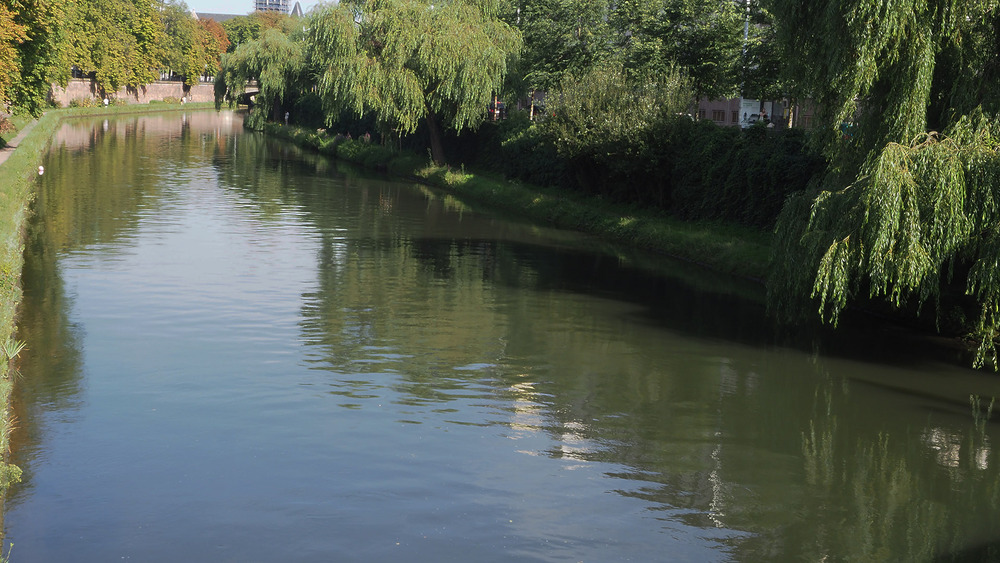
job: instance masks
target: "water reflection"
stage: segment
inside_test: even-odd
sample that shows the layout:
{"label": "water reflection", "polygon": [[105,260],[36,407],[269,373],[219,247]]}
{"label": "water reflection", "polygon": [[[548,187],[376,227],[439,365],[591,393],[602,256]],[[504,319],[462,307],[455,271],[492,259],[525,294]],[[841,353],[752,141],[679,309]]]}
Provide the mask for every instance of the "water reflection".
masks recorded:
{"label": "water reflection", "polygon": [[[72,122],[60,133],[36,202],[39,219],[28,242],[22,337],[31,343],[15,405],[21,424],[14,437],[15,461],[26,469],[26,483],[13,493],[8,528],[24,560],[133,556],[156,561],[182,536],[193,559],[282,560],[289,546],[302,546],[302,560],[477,559],[543,560],[655,560],[667,552],[685,560],[923,560],[990,557],[1000,499],[991,397],[1000,395],[997,379],[933,361],[902,335],[892,350],[884,327],[858,325],[859,338],[775,334],[765,320],[758,289],[664,260],[607,248],[583,237],[479,215],[466,205],[425,188],[374,178],[254,134],[243,134],[229,118],[197,113],[183,116]],[[865,338],[877,338],[878,355],[857,355]]]}

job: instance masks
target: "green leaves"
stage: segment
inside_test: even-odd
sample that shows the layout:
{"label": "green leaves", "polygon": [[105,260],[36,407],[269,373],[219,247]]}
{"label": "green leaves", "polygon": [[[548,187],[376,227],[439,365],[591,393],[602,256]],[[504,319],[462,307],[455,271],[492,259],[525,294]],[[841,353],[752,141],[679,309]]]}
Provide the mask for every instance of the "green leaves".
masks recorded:
{"label": "green leaves", "polygon": [[161,49],[165,39],[162,24],[151,0],[94,0],[89,2],[74,2],[75,9],[70,18],[71,25],[68,35],[70,39],[70,62],[85,72],[94,72],[101,89],[113,93],[123,86],[138,86],[148,84],[156,78],[155,72],[161,61]]}
{"label": "green leaves", "polygon": [[[789,0],[767,0],[776,17],[776,35],[786,51],[801,54],[792,61],[801,77],[800,94],[812,93],[822,109],[822,136],[830,167],[811,203],[803,198],[790,202],[780,220],[769,292],[773,308],[783,315],[800,307],[804,287],[823,317],[836,323],[839,313],[853,300],[866,297],[884,299],[897,308],[912,300],[918,307],[931,300],[940,309],[943,299],[960,308],[972,301],[979,309],[979,323],[965,328],[981,343],[975,364],[989,360],[997,367],[994,341],[1000,331],[1000,208],[1000,158],[997,151],[997,113],[1000,109],[1000,10],[997,1],[911,0],[889,3],[867,0],[800,2]],[[842,122],[855,122],[853,139],[846,142],[834,133]]]}
{"label": "green leaves", "polygon": [[27,39],[26,26],[19,24],[14,21],[15,14],[6,6],[0,3],[0,106],[5,106],[10,100],[11,90],[15,80],[20,75],[20,67],[17,46]]}
{"label": "green leaves", "polygon": [[976,361],[978,366],[995,354],[993,340],[1000,326],[1000,222],[996,204],[1000,197],[1000,156],[996,141],[982,120],[978,127],[963,119],[945,135],[927,134],[908,146],[889,142],[862,171],[856,183],[841,191],[824,191],[813,201],[808,221],[799,230],[792,226],[803,219],[801,212],[785,214],[778,228],[779,238],[797,232],[794,242],[781,242],[776,248],[771,297],[779,308],[783,299],[780,288],[802,287],[804,280],[813,277],[811,296],[817,302],[821,318],[836,323],[840,312],[857,296],[858,288],[867,287],[868,297],[885,298],[896,307],[902,307],[911,297],[919,305],[931,300],[937,305],[954,272],[968,272],[963,289],[980,305],[979,325],[969,328],[981,344]]}
{"label": "green leaves", "polygon": [[610,25],[615,29],[626,67],[639,74],[659,74],[677,64],[684,69],[697,94],[716,99],[732,95],[739,89],[742,61],[744,17],[740,6],[729,0],[627,0],[615,6],[611,13]]}
{"label": "green leaves", "polygon": [[[479,6],[461,1],[446,2],[436,5],[417,1],[367,0],[351,4],[327,5],[319,9],[310,20],[308,36],[310,59],[318,71],[318,88],[328,115],[335,116],[344,108],[360,113],[371,111],[386,130],[401,134],[412,134],[423,119],[430,125],[433,147],[437,119],[456,131],[477,125],[482,119],[494,93],[501,89],[510,57],[521,49],[520,34]],[[443,156],[435,149],[435,161]]]}
{"label": "green leaves", "polygon": [[256,79],[259,89],[251,116],[250,125],[259,128],[267,117],[280,112],[281,106],[302,91],[306,77],[306,59],[303,42],[295,42],[282,32],[272,28],[265,31],[259,39],[243,43],[234,52],[223,55],[220,72],[216,77],[215,90],[217,104],[224,99],[232,102],[244,93],[248,82]]}

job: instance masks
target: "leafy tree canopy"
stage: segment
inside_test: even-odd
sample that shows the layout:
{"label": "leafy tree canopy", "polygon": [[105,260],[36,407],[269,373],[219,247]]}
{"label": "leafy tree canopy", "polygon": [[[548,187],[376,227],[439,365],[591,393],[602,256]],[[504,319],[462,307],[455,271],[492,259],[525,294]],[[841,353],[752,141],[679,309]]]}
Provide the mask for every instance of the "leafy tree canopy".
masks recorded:
{"label": "leafy tree canopy", "polygon": [[147,84],[156,79],[155,69],[159,67],[163,57],[162,46],[166,43],[164,29],[157,10],[152,0],[92,0],[74,2],[68,32],[70,40],[70,62],[85,72],[94,72],[98,83],[103,90],[113,92],[124,86],[138,86]]}
{"label": "leafy tree canopy", "polygon": [[228,52],[232,52],[243,43],[259,39],[264,31],[268,29],[276,29],[290,36],[294,36],[294,29],[296,20],[284,14],[276,12],[266,12],[256,11],[248,15],[231,18],[221,24],[227,35],[229,41]]}
{"label": "leafy tree canopy", "polygon": [[523,37],[524,48],[519,67],[527,88],[544,90],[556,88],[569,75],[581,76],[599,62],[608,58],[611,54],[612,45],[609,39],[609,29],[607,25],[607,2],[603,0],[532,0],[522,2],[518,7],[514,20]]}
{"label": "leafy tree canopy", "polygon": [[269,115],[276,120],[284,105],[290,98],[303,89],[303,81],[306,74],[304,43],[291,40],[286,34],[274,29],[267,29],[259,39],[242,44],[234,52],[223,55],[220,70],[215,82],[215,94],[217,104],[227,100],[233,103],[243,94],[249,81],[257,81],[259,88],[248,124],[257,129]]}
{"label": "leafy tree canopy", "polygon": [[[867,297],[884,298],[897,307],[930,302],[948,308],[948,318],[964,316],[966,301],[974,304],[970,321],[962,324],[981,342],[976,364],[990,361],[997,367],[995,340],[1000,329],[1000,129],[997,124],[1000,47],[1000,12],[996,1],[908,0],[892,4],[869,0],[800,2],[791,0],[770,0],[779,38],[787,52],[799,53],[796,71],[803,77],[802,90],[812,92],[821,104],[826,152],[832,166],[816,194],[790,201],[778,223],[774,269],[768,288],[772,305],[784,317],[811,307],[832,322],[851,301]],[[840,134],[840,122],[856,122],[849,138]]]}
{"label": "leafy tree canopy", "polygon": [[713,99],[729,96],[738,92],[742,54],[744,14],[739,5],[729,0],[623,0],[614,6],[610,16],[610,24],[616,31],[617,41],[627,68],[638,74],[660,74],[675,64],[684,68],[691,81],[697,96],[706,96]]}
{"label": "leafy tree canopy", "polygon": [[355,2],[322,6],[313,13],[309,26],[309,49],[318,73],[318,90],[323,99],[328,116],[337,116],[344,107],[360,114],[371,111],[386,129],[401,134],[413,133],[422,119],[426,122],[431,139],[432,158],[441,163],[444,157],[440,140],[439,121],[456,131],[475,126],[482,121],[492,96],[501,89],[510,59],[521,50],[521,35],[496,16],[499,6],[488,2],[479,4],[457,0],[433,4],[412,0],[359,0]]}
{"label": "leafy tree canopy", "polygon": [[68,41],[66,30],[67,20],[72,13],[72,6],[69,0],[54,1],[44,0],[0,0],[0,6],[6,7],[13,16],[12,27],[0,23],[0,32],[16,33],[15,28],[23,28],[25,38],[14,46],[18,70],[16,74],[2,73],[11,79],[9,94],[13,106],[37,115],[44,107],[52,82],[65,83],[69,76]]}
{"label": "leafy tree canopy", "polygon": [[11,90],[15,80],[20,77],[20,67],[17,47],[27,38],[25,26],[14,21],[14,14],[7,5],[0,3],[0,103],[5,109],[11,100]]}

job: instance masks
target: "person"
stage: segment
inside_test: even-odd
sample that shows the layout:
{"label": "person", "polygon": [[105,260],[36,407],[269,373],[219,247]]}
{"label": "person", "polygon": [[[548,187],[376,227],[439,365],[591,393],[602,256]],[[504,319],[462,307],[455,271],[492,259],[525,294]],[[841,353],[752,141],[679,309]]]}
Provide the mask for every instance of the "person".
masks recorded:
{"label": "person", "polygon": [[103,104],[106,108],[109,104],[109,100],[106,96],[103,101]]}
{"label": "person", "polygon": [[289,120],[289,115],[290,115],[288,111],[286,111],[284,115],[285,126],[286,125],[287,127]]}

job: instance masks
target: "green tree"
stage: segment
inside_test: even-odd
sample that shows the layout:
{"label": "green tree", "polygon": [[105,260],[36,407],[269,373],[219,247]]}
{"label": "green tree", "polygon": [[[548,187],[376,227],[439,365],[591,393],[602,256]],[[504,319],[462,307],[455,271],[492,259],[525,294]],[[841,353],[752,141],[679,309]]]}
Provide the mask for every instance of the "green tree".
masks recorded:
{"label": "green tree", "polygon": [[[820,105],[824,146],[831,165],[817,192],[789,201],[779,220],[769,292],[772,305],[784,318],[811,308],[835,324],[841,311],[854,300],[865,298],[885,299],[898,308],[933,303],[939,315],[945,310],[944,322],[961,321],[963,302],[973,302],[972,321],[961,324],[981,341],[975,364],[991,361],[997,368],[995,339],[1000,329],[1000,147],[998,76],[1000,65],[1000,12],[996,1],[909,0],[891,4],[869,0],[800,2],[792,0],[768,0],[784,50],[798,54],[795,70],[803,76],[802,90],[813,93]],[[842,139],[838,127],[844,120],[857,122],[851,139]]]}
{"label": "green tree", "polygon": [[777,37],[773,16],[755,1],[750,6],[749,20],[747,28],[747,40],[744,47],[740,86],[742,97],[764,100],[771,100],[795,97],[796,85],[795,77],[787,72],[785,61],[794,58],[785,54]]}
{"label": "green tree", "polygon": [[70,63],[68,57],[68,43],[66,30],[67,20],[72,11],[71,0],[0,0],[0,5],[6,6],[13,15],[13,26],[8,31],[20,27],[24,28],[25,39],[15,47],[18,70],[17,75],[8,75],[11,79],[10,100],[15,108],[22,109],[36,115],[45,107],[48,93],[52,83],[64,83],[69,79]]}
{"label": "green tree", "polygon": [[226,32],[229,41],[228,52],[234,52],[241,44],[259,39],[264,31],[268,29],[276,29],[290,36],[294,35],[295,20],[286,15],[276,12],[264,12],[256,11],[248,15],[231,18],[221,24]]}
{"label": "green tree", "polygon": [[199,37],[200,27],[189,11],[185,3],[178,0],[171,0],[160,5],[160,16],[165,31],[164,42],[162,46],[163,62],[168,69],[184,77],[187,84],[194,84],[204,68],[205,56],[203,49],[203,44]]}
{"label": "green tree", "polygon": [[612,46],[608,38],[607,13],[607,2],[603,0],[526,0],[519,5],[514,19],[515,25],[522,33],[524,48],[519,64],[520,73],[527,88],[546,90],[555,88],[569,75],[582,76],[596,64],[610,56]]}
{"label": "green tree", "polygon": [[617,42],[627,67],[635,74],[658,75],[676,64],[683,68],[690,79],[697,97],[705,96],[714,99],[729,96],[737,92],[739,88],[744,24],[744,13],[738,5],[730,0],[624,0],[616,4],[610,15],[610,25],[616,30]]}
{"label": "green tree", "polygon": [[240,16],[227,20],[221,24],[225,30],[230,41],[228,52],[233,52],[241,45],[250,41],[254,41],[260,37],[261,29],[261,23],[259,19],[252,14],[245,16]]}
{"label": "green tree", "polygon": [[68,35],[71,39],[69,62],[77,66],[84,72],[93,72],[101,89],[107,92],[114,92],[123,86],[142,86],[156,79],[155,69],[159,67],[162,60],[162,48],[165,43],[164,29],[157,10],[152,0],[92,0],[74,2],[75,10],[71,13]]}
{"label": "green tree", "polygon": [[223,27],[213,20],[196,20],[184,2],[177,0],[169,0],[161,4],[159,9],[165,32],[165,41],[163,47],[163,61],[167,68],[183,76],[186,84],[193,85],[197,83],[200,76],[210,70],[214,73],[219,68],[221,53],[225,52],[230,43]]}
{"label": "green tree", "polygon": [[636,171],[650,165],[649,141],[654,130],[663,127],[666,120],[674,119],[687,108],[692,98],[691,82],[675,67],[655,77],[629,78],[619,63],[595,67],[580,77],[569,76],[549,95],[554,101],[546,108],[553,113],[540,126],[553,141],[559,156],[565,160],[578,185],[590,192],[604,196],[619,197],[626,192],[634,201],[642,197],[636,194],[642,191],[657,189],[637,180]]}
{"label": "green tree", "polygon": [[17,48],[27,37],[25,32],[26,27],[15,22],[13,13],[8,6],[0,2],[0,105],[6,108],[11,100],[11,90],[14,83],[20,76],[20,67]]}
{"label": "green tree", "polygon": [[395,0],[360,0],[356,2],[321,6],[312,16],[309,26],[309,49],[318,73],[318,89],[328,116],[337,116],[344,107],[361,114],[371,110],[385,129],[401,134],[413,133],[422,120],[426,123],[430,139],[432,159],[439,163],[444,161],[441,134],[441,124],[459,132],[483,121],[491,97],[502,88],[511,60],[521,49],[521,34],[497,17],[498,5],[486,3],[479,5],[459,0],[433,5],[419,1]]}
{"label": "green tree", "polygon": [[223,55],[220,70],[215,82],[215,94],[217,104],[225,100],[234,102],[244,94],[248,82],[255,80],[260,87],[247,122],[250,127],[259,129],[268,118],[278,121],[285,107],[290,107],[293,98],[302,91],[307,76],[303,42],[295,41],[276,29],[267,29],[259,39],[242,44],[234,52]]}

